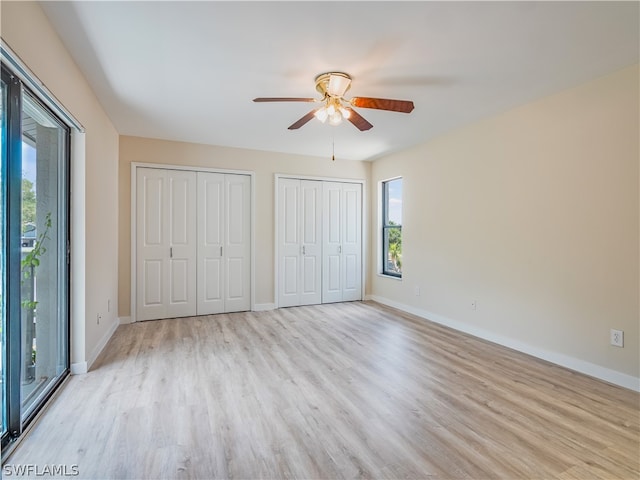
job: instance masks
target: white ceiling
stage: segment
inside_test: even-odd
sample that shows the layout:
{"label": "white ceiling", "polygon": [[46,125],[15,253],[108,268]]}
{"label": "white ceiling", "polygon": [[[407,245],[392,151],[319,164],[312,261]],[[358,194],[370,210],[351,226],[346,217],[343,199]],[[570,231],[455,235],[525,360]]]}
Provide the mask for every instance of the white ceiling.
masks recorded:
{"label": "white ceiling", "polygon": [[[639,62],[639,2],[628,2],[220,2],[73,2],[42,2],[42,6],[121,134],[328,157],[334,138],[336,158],[367,160],[414,145],[457,127]],[[314,79],[317,74],[335,70],[350,73],[354,80],[348,96],[369,96],[413,100],[416,108],[410,115],[366,109],[358,109],[375,127],[362,133],[349,123],[334,127],[313,120],[299,130],[290,131],[286,128],[313,108],[309,103],[252,103],[256,96],[315,96]]]}

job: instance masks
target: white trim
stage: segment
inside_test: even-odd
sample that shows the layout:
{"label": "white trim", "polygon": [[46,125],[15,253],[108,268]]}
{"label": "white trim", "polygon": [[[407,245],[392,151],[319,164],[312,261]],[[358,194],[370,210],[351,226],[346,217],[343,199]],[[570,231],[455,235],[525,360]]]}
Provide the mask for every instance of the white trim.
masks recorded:
{"label": "white trim", "polygon": [[139,163],[131,163],[130,178],[130,190],[131,194],[130,201],[130,235],[131,239],[130,250],[130,317],[133,324],[137,321],[136,315],[137,307],[136,297],[137,297],[136,273],[137,255],[137,227],[136,223],[137,219],[137,170]]}
{"label": "white trim", "polygon": [[515,350],[550,362],[555,364],[616,385],[635,391],[640,393],[640,378],[636,377],[573,357],[557,352],[549,351],[511,338],[496,334],[486,329],[480,328],[434,313],[375,295],[368,295],[367,299],[398,309],[425,319],[471,335]]}
{"label": "white trim", "polygon": [[274,176],[274,296],[275,308],[279,308],[279,266],[278,257],[279,253],[278,244],[279,210],[278,205],[279,197],[278,192],[280,179],[310,180],[315,181],[331,182],[357,184],[361,184],[361,289],[361,298],[365,299],[366,283],[366,259],[365,254],[367,251],[365,238],[368,214],[367,203],[365,200],[366,187],[367,181],[363,179],[355,179],[314,176],[275,173]]}
{"label": "white trim", "polygon": [[86,223],[86,134],[72,130],[71,135],[71,155],[70,214],[70,245],[71,249],[70,270],[70,349],[72,365],[84,365],[84,370],[86,374],[86,296],[86,240],[87,236]]}
{"label": "white trim", "polygon": [[88,369],[90,369],[113,335],[120,324],[118,320],[114,318],[111,325],[97,344],[93,349],[87,360],[87,365]]}
{"label": "white trim", "polygon": [[212,167],[189,166],[168,164],[149,163],[141,162],[132,162],[131,164],[132,170],[139,167],[142,168],[151,168],[167,170],[194,171],[192,172],[205,172],[227,174],[247,175],[253,178],[256,172],[244,170],[227,169]]}
{"label": "white trim", "polygon": [[274,176],[276,181],[282,178],[286,178],[300,180],[304,180],[321,181],[330,182],[360,184],[365,184],[367,180],[361,179],[337,178],[330,177],[316,176],[312,176],[293,174],[285,174],[275,173]]}
{"label": "white trim", "polygon": [[386,274],[378,272],[378,273],[375,274],[379,277],[393,280],[397,281],[402,282],[402,277],[399,277]]}
{"label": "white trim", "polygon": [[256,290],[255,283],[256,262],[255,235],[256,196],[255,192],[256,186],[255,172],[250,172],[250,193],[251,197],[250,202],[250,247],[250,267],[251,271],[250,278],[250,286],[251,290],[250,295],[250,306],[251,310],[255,310],[255,294]]}
{"label": "white trim", "polygon": [[273,266],[274,276],[274,304],[275,308],[279,308],[279,249],[278,242],[279,236],[278,232],[279,224],[279,196],[278,192],[279,188],[279,182],[280,178],[286,178],[279,175],[280,174],[275,174],[273,183],[274,189],[274,201],[273,205],[274,213],[274,230],[273,234],[274,250]]}
{"label": "white trim", "polygon": [[84,374],[88,372],[88,368],[86,360],[82,362],[76,363],[72,363],[70,367],[70,371],[71,375],[77,375]]}
{"label": "white trim", "polygon": [[122,317],[118,317],[118,322],[120,325],[124,325],[133,323],[131,317],[132,316],[126,316]]}
{"label": "white trim", "polygon": [[250,309],[254,311],[255,301],[255,203],[256,175],[254,171],[236,170],[229,169],[163,164],[136,162],[131,162],[130,185],[131,194],[130,203],[131,218],[130,273],[130,316],[124,318],[130,318],[129,323],[134,323],[137,321],[136,316],[136,287],[136,264],[137,260],[136,253],[137,234],[136,223],[137,207],[136,209],[137,189],[137,168],[152,168],[168,170],[174,170],[228,174],[245,175],[250,177],[251,213],[250,226],[251,272],[250,276],[251,290]]}
{"label": "white trim", "polygon": [[65,123],[80,133],[84,133],[85,129],[82,125],[63,105],[45,85],[26,65],[20,58],[7,44],[4,39],[0,39],[0,55],[5,62],[10,66],[12,71],[22,82],[26,86],[35,93],[40,100],[44,103],[60,117],[62,118]]}
{"label": "white trim", "polygon": [[257,312],[264,311],[268,311],[275,310],[276,308],[276,304],[274,303],[264,303],[260,304],[255,304],[252,310]]}
{"label": "white trim", "polygon": [[368,275],[368,267],[370,259],[368,246],[370,237],[369,224],[369,208],[368,208],[370,201],[367,201],[367,196],[368,192],[367,188],[367,182],[363,182],[361,188],[361,222],[362,226],[361,237],[361,268],[362,272],[361,287],[361,298],[364,299],[366,292],[366,287]]}
{"label": "white trim", "polygon": [[381,274],[383,270],[382,253],[382,243],[381,239],[382,233],[382,187],[383,179],[377,182],[375,194],[376,219],[375,220],[376,230],[372,240],[373,244],[371,249],[375,249],[375,271],[378,276],[383,276],[386,278],[389,276]]}

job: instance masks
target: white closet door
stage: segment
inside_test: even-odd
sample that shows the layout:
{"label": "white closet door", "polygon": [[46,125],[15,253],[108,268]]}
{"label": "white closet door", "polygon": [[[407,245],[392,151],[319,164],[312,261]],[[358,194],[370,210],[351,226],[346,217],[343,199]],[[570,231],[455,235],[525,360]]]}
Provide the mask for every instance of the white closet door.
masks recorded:
{"label": "white closet door", "polygon": [[342,216],[343,212],[342,183],[323,182],[323,243],[322,298],[322,303],[342,302],[343,278],[342,251],[343,225]]}
{"label": "white closet door", "polygon": [[206,172],[197,172],[198,220],[198,242],[197,253],[198,257],[197,276],[197,315],[204,315],[224,312],[225,263],[223,259],[225,212],[224,204],[225,198],[225,175]]}
{"label": "white closet door", "polygon": [[362,296],[362,196],[360,184],[325,182],[324,186],[323,231],[323,284],[322,303],[328,303],[346,301],[361,300]]}
{"label": "white closet door", "polygon": [[196,310],[195,284],[196,280],[195,195],[196,180],[195,173],[156,169],[138,168],[137,173],[137,217],[136,314],[138,320],[144,320],[195,315]]}
{"label": "white closet door", "polygon": [[168,296],[167,274],[168,270],[169,253],[167,180],[166,171],[146,168],[137,168],[136,189],[137,196],[136,227],[136,314],[137,320],[144,320],[164,318],[166,310],[166,300]]}
{"label": "white closet door", "polygon": [[345,183],[342,187],[342,285],[342,301],[349,301],[362,300],[362,241],[361,212],[362,208],[361,193],[361,184],[349,184]]}
{"label": "white closet door", "polygon": [[279,241],[278,250],[278,293],[278,303],[279,307],[295,306],[300,304],[300,274],[301,232],[300,223],[301,219],[300,206],[300,180],[282,178],[278,183],[278,237]]}
{"label": "white closet door", "polygon": [[300,264],[300,292],[299,305],[319,304],[322,300],[322,195],[322,182],[300,180],[300,198],[301,202],[300,209],[300,237],[302,246]]}
{"label": "white closet door", "polygon": [[196,226],[196,173],[187,171],[168,171],[169,223],[169,290],[166,317],[196,316],[196,261],[197,257]]}
{"label": "white closet door", "polygon": [[227,174],[225,178],[225,243],[223,247],[223,257],[225,262],[226,280],[224,289],[225,303],[225,312],[247,311],[251,309],[250,279],[251,271],[251,178],[246,175],[237,175]]}

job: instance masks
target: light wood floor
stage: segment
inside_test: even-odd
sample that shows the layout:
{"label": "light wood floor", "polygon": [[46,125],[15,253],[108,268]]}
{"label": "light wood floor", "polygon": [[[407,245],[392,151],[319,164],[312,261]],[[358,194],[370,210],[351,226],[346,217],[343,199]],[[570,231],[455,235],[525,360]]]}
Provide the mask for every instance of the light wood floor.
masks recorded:
{"label": "light wood floor", "polygon": [[360,302],[284,309],[270,312],[236,314],[145,322],[119,327],[92,372],[73,378],[7,463],[79,465],[79,478],[202,478],[386,478],[559,479],[639,478],[639,395],[373,303]]}

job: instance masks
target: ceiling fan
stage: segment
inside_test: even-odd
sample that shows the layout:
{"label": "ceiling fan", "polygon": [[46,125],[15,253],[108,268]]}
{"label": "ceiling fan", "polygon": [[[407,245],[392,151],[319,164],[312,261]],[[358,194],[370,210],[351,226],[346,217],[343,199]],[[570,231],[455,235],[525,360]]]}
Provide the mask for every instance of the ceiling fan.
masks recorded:
{"label": "ceiling fan", "polygon": [[349,90],[352,80],[348,74],[341,72],[329,72],[318,75],[315,79],[316,89],[323,97],[319,99],[314,98],[284,97],[256,97],[253,102],[311,102],[322,103],[320,107],[314,109],[287,128],[291,130],[298,129],[315,117],[323,123],[328,120],[330,125],[339,125],[343,119],[347,120],[363,132],[370,129],[374,126],[351,107],[358,107],[408,113],[415,109],[412,101],[365,97],[354,97],[350,99],[344,98],[344,94]]}

